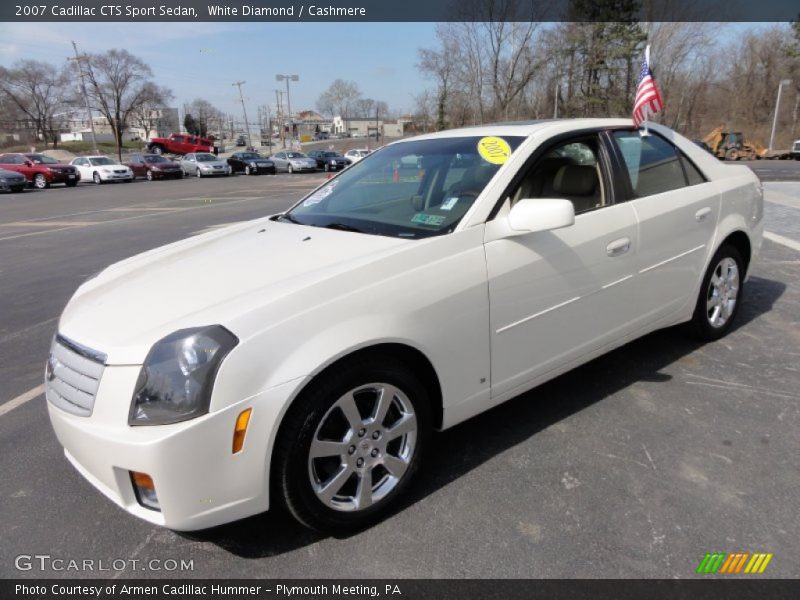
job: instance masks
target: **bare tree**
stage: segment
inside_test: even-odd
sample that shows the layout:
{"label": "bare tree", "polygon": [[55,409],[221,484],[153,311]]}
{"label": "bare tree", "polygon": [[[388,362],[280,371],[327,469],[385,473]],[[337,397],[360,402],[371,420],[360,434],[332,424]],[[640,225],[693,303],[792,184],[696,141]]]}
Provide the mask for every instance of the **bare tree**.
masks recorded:
{"label": "bare tree", "polygon": [[357,103],[361,96],[361,92],[355,82],[335,79],[326,91],[321,94],[316,103],[318,110],[324,114],[334,116],[337,114],[342,117],[346,124],[356,107]]}
{"label": "bare tree", "polygon": [[0,67],[0,93],[32,123],[35,135],[41,137],[45,144],[51,141],[57,145],[60,126],[63,122],[67,104],[65,97],[68,79],[66,72],[47,63],[31,60],[23,60],[14,64],[11,69]]}
{"label": "bare tree", "polygon": [[166,89],[153,84],[151,68],[140,59],[123,49],[113,49],[101,54],[91,55],[88,59],[88,92],[95,108],[107,119],[115,138],[118,156],[121,161],[122,147],[122,136],[134,112],[147,104],[163,104],[164,100],[160,96]]}
{"label": "bare tree", "polygon": [[159,122],[162,118],[162,111],[167,103],[172,100],[173,94],[171,90],[165,87],[154,86],[156,84],[147,84],[158,88],[153,90],[148,91],[146,95],[149,99],[143,102],[138,106],[131,109],[131,122],[136,126],[142,129],[144,133],[144,140],[149,141],[151,134],[157,127]]}

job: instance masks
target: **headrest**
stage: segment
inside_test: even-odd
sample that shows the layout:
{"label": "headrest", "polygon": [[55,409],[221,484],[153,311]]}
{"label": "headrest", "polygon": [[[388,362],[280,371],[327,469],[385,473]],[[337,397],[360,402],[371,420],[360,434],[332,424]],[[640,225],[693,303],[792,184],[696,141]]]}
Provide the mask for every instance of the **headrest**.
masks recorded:
{"label": "headrest", "polygon": [[593,195],[597,186],[597,173],[594,166],[578,165],[564,165],[557,172],[553,184],[553,188],[555,192],[566,196],[586,196]]}

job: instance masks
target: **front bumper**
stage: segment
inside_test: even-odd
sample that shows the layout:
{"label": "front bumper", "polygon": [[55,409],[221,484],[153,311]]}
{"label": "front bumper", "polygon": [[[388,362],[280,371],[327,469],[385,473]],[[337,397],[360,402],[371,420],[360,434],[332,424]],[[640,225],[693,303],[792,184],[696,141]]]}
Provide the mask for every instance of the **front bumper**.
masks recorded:
{"label": "front bumper", "polygon": [[67,183],[73,181],[77,181],[81,179],[78,173],[72,173],[56,172],[50,174],[49,181],[51,183]]}
{"label": "front bumper", "polygon": [[[73,416],[47,402],[52,425],[68,459],[83,476],[106,496],[128,512],[150,522],[177,530],[195,530],[211,527],[265,511],[269,508],[269,461],[273,440],[283,408],[301,381],[297,380],[270,389],[219,411],[188,421],[171,425],[129,427],[127,423],[131,397],[139,371],[138,366],[110,366],[105,368],[98,388],[93,413],[88,417]],[[155,511],[141,506],[137,501],[130,478],[130,470],[152,476],[161,510]],[[246,408],[253,408],[243,450],[232,455],[232,441],[236,417]]]}
{"label": "front bumper", "polygon": [[134,178],[132,172],[124,173],[109,173],[99,172],[101,180],[106,181],[118,181],[131,180]]}
{"label": "front bumper", "polygon": [[9,192],[15,191],[16,192],[24,190],[28,184],[27,179],[23,178],[20,180],[5,181],[0,181],[0,191]]}

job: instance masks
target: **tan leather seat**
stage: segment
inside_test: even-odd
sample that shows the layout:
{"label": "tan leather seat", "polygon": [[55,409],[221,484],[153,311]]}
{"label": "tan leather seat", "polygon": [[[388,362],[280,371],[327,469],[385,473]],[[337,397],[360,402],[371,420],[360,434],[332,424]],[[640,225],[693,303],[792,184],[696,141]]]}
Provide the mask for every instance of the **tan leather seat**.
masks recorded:
{"label": "tan leather seat", "polygon": [[557,172],[553,181],[553,188],[554,196],[572,201],[574,205],[575,212],[578,213],[593,209],[601,205],[602,201],[597,171],[595,166],[577,165],[563,165]]}

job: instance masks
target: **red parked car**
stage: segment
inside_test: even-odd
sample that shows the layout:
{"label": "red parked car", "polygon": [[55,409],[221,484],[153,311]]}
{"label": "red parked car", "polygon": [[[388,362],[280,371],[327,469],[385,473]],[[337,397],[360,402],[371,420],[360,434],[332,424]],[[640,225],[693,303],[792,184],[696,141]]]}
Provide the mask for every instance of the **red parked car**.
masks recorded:
{"label": "red parked car", "polygon": [[163,178],[182,178],[184,174],[179,163],[171,161],[161,155],[151,154],[133,154],[126,164],[134,172],[134,178],[139,177],[145,177],[150,181]]}
{"label": "red parked car", "polygon": [[46,155],[34,153],[23,154],[19,153],[0,154],[0,168],[15,171],[25,176],[27,180],[39,189],[44,189],[55,183],[63,183],[69,187],[74,187],[80,179],[80,175],[76,168],[62,163]]}

